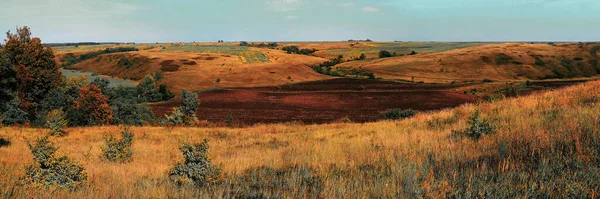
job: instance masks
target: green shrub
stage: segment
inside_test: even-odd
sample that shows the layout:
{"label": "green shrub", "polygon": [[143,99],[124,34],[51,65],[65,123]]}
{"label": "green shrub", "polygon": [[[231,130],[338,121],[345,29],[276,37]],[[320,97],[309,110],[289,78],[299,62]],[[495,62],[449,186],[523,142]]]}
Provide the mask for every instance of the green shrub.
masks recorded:
{"label": "green shrub", "polygon": [[36,140],[34,144],[28,143],[28,145],[34,157],[36,164],[25,167],[25,176],[23,180],[26,184],[31,184],[37,186],[47,186],[56,185],[65,188],[77,188],[84,184],[87,180],[87,175],[84,168],[80,165],[67,157],[63,156],[58,158],[54,157],[57,147],[53,146],[48,140],[47,136]]}
{"label": "green shrub", "polygon": [[379,53],[379,58],[384,58],[391,57],[394,55],[388,51],[384,50],[381,50]]}
{"label": "green shrub", "polygon": [[148,124],[152,124],[157,121],[149,106],[145,103],[137,104],[135,100],[131,98],[117,98],[111,102],[113,115],[113,124],[133,125],[137,125],[139,126]]}
{"label": "green shrub", "polygon": [[208,152],[209,148],[208,143],[208,139],[204,139],[203,143],[192,144],[184,143],[180,150],[183,154],[185,161],[179,163],[173,167],[169,173],[169,177],[171,180],[179,185],[195,185],[201,187],[206,187],[217,181],[217,178],[220,173],[220,168],[211,164],[211,162],[208,157]]}
{"label": "green shrub", "polygon": [[513,58],[503,53],[499,53],[501,54],[496,55],[495,62],[498,65],[503,65],[511,63],[512,59]]}
{"label": "green shrub", "polygon": [[234,119],[231,113],[228,113],[227,118],[226,116],[225,122],[227,125],[231,125],[234,121]]}
{"label": "green shrub", "polygon": [[496,131],[493,125],[489,122],[480,118],[480,114],[478,110],[468,119],[469,128],[461,130],[454,130],[453,133],[455,135],[465,135],[470,138],[477,140],[481,138],[482,136],[495,133]]}
{"label": "green shrub", "polygon": [[0,147],[9,146],[10,144],[10,140],[6,138],[0,138]]}
{"label": "green shrub", "polygon": [[535,65],[540,66],[544,66],[546,65],[544,60],[540,57],[538,56],[534,56],[535,60]]}
{"label": "green shrub", "polygon": [[68,122],[69,121],[65,118],[65,114],[62,109],[56,109],[47,113],[46,118],[46,126],[51,129],[50,134],[52,136],[62,136],[66,134],[66,132],[62,129],[67,126]]}
{"label": "green shrub", "polygon": [[406,110],[400,109],[391,109],[382,114],[381,116],[383,119],[392,120],[399,120],[407,118],[414,116],[417,112],[415,110],[409,109],[404,109]]}
{"label": "green shrub", "polygon": [[161,122],[161,125],[165,126],[181,126],[185,125],[186,126],[193,125],[198,123],[197,116],[196,118],[194,113],[193,117],[191,117],[183,113],[183,112],[180,107],[176,108],[173,108],[171,114],[169,115],[165,115]]}
{"label": "green shrub", "polygon": [[197,94],[192,92],[190,92],[184,89],[182,89],[181,96],[182,104],[181,111],[186,115],[190,117],[196,117],[195,113],[196,113],[199,104]]}
{"label": "green shrub", "polygon": [[20,103],[18,98],[15,98],[9,102],[5,105],[6,109],[6,111],[2,113],[1,118],[3,124],[11,125],[16,124],[24,124],[27,120],[28,122],[28,113],[24,111],[19,107]]}
{"label": "green shrub", "polygon": [[116,162],[120,163],[127,162],[131,161],[131,157],[133,154],[131,147],[134,135],[129,129],[125,128],[122,132],[122,139],[118,140],[111,135],[104,136],[106,146],[103,150],[103,154],[104,158],[111,162]]}

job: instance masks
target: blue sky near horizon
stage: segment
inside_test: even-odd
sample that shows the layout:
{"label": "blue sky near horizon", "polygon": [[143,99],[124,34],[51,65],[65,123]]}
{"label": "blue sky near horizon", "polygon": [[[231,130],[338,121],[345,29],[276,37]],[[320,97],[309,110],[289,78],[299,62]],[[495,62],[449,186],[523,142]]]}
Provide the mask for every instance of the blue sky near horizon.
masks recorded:
{"label": "blue sky near horizon", "polygon": [[14,30],[16,26],[26,25],[31,27],[34,36],[41,37],[44,43],[92,41],[145,42],[210,41],[222,40],[231,41],[334,41],[368,38],[379,41],[593,41],[600,41],[600,1],[596,0],[210,0],[13,0],[0,0],[0,31]]}

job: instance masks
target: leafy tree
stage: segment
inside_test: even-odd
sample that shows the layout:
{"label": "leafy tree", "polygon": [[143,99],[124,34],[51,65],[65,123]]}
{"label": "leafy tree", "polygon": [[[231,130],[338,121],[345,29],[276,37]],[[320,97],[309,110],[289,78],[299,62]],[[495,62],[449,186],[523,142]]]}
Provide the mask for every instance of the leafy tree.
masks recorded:
{"label": "leafy tree", "polygon": [[9,63],[16,68],[15,78],[17,81],[16,93],[20,100],[21,108],[29,114],[30,119],[36,115],[35,104],[46,96],[48,92],[59,87],[64,82],[64,78],[60,72],[60,69],[54,61],[54,53],[52,48],[44,46],[39,38],[31,38],[31,33],[29,27],[25,26],[21,28],[18,27],[15,34],[7,31],[7,39],[3,50],[7,54]]}
{"label": "leafy tree", "polygon": [[161,84],[159,87],[159,92],[161,95],[162,101],[167,101],[175,97],[175,94],[169,91],[168,90],[166,85],[165,84]]}
{"label": "leafy tree", "polygon": [[89,84],[95,85],[101,89],[103,94],[110,98],[113,98],[115,94],[113,89],[108,86],[110,86],[110,82],[108,80],[101,78],[96,78]]}
{"label": "leafy tree", "polygon": [[286,46],[282,48],[282,50],[287,52],[289,54],[297,54],[299,52],[299,48],[297,46],[293,45],[291,46]]}
{"label": "leafy tree", "polygon": [[113,124],[136,125],[143,125],[153,123],[157,120],[154,115],[150,109],[147,104],[139,104],[132,98],[118,98],[112,101],[111,101],[113,116]]}
{"label": "leafy tree", "polygon": [[78,111],[83,113],[87,113],[88,125],[103,124],[110,124],[113,119],[113,114],[111,108],[108,103],[108,99],[96,85],[90,85],[80,89],[79,97],[74,103],[74,108]]}
{"label": "leafy tree", "polygon": [[39,106],[41,110],[46,110],[63,109],[63,110],[71,106],[74,99],[73,97],[67,95],[65,89],[55,89],[53,90],[52,90],[45,96],[43,100],[39,102]]}
{"label": "leafy tree", "polygon": [[2,119],[3,123],[8,125],[17,124],[24,124],[28,119],[28,113],[24,111],[20,108],[20,101],[18,98],[14,98],[14,99],[7,103],[5,112],[2,113]]}
{"label": "leafy tree", "polygon": [[240,46],[249,46],[249,43],[245,41],[241,41],[240,44]]}
{"label": "leafy tree", "polygon": [[138,84],[137,89],[138,93],[138,97],[144,99],[149,102],[155,102],[162,101],[163,97],[155,88],[156,88],[155,82],[154,78],[150,75],[148,75],[144,77],[144,79]]}
{"label": "leafy tree", "polygon": [[65,95],[69,96],[74,99],[78,98],[79,94],[81,88],[88,86],[89,84],[86,79],[87,79],[87,75],[83,75],[79,77],[72,77],[68,79],[65,85]]}
{"label": "leafy tree", "polygon": [[16,77],[16,72],[13,67],[9,59],[8,55],[0,44],[0,112],[6,111],[6,107],[4,105],[11,101],[15,95],[17,86]]}

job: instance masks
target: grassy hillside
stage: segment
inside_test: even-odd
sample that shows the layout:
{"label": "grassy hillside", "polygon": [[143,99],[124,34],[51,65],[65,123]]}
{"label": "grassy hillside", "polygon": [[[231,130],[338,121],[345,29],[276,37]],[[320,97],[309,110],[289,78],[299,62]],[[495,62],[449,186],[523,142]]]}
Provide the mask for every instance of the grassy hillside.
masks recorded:
{"label": "grassy hillside", "polygon": [[[522,197],[529,198],[594,198],[600,190],[600,88],[600,80],[562,89],[519,98],[502,100],[497,102],[466,105],[453,109],[419,114],[411,119],[360,124],[299,125],[295,124],[261,125],[248,128],[184,128],[134,127],[133,161],[125,164],[108,163],[100,158],[104,134],[118,134],[120,127],[71,128],[68,136],[50,139],[59,146],[58,154],[72,157],[84,165],[88,174],[88,182],[83,188],[73,191],[35,188],[18,185],[18,179],[24,175],[23,167],[34,162],[25,142],[45,134],[48,130],[12,127],[0,128],[0,137],[9,139],[11,144],[0,146],[0,197],[62,198],[66,197],[89,198],[132,198],[229,197],[342,198],[350,196],[358,198],[415,198],[419,197],[496,198]],[[223,171],[216,184],[209,189],[179,188],[167,180],[168,169],[184,158],[177,149],[183,141],[196,142],[206,137],[210,138],[209,156]],[[489,121],[497,131],[475,140],[457,130],[469,128],[468,120],[476,110],[481,113],[481,120]]]}
{"label": "grassy hillside", "polygon": [[[171,91],[178,93],[183,88],[195,91],[209,88],[222,87],[240,87],[273,86],[298,82],[330,79],[330,77],[316,73],[307,66],[323,63],[326,59],[311,56],[297,55],[291,55],[279,50],[263,49],[253,49],[247,52],[260,52],[260,55],[266,55],[270,61],[263,63],[248,62],[248,57],[226,54],[202,52],[187,52],[179,50],[169,51],[151,49],[134,52],[106,54],[80,62],[69,67],[76,70],[89,71],[108,76],[139,81],[145,76],[152,73],[163,73],[164,77],[158,84],[166,83]],[[211,48],[206,46],[189,47],[193,50],[205,50]]]}
{"label": "grassy hillside", "polygon": [[375,73],[376,77],[392,79],[412,80],[413,76],[417,81],[436,82],[446,82],[470,80],[480,81],[484,79],[507,81],[531,79],[535,80],[546,79],[569,78],[592,77],[600,74],[600,66],[597,52],[600,45],[596,44],[581,44],[573,43],[552,45],[546,44],[508,44],[490,44],[458,49],[437,53],[423,53],[416,55],[348,62],[337,66],[343,68],[361,68]]}

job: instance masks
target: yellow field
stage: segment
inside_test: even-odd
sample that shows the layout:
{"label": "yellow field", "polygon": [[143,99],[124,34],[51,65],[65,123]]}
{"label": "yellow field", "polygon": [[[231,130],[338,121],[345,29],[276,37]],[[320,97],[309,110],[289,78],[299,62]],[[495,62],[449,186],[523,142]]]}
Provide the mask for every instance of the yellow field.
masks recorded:
{"label": "yellow field", "polygon": [[[58,153],[78,160],[88,171],[88,183],[81,189],[73,191],[55,189],[43,189],[18,185],[18,179],[24,175],[23,168],[34,160],[26,145],[27,141],[44,135],[48,130],[14,127],[0,128],[0,137],[10,139],[11,145],[0,147],[0,198],[156,198],[257,196],[277,196],[285,198],[411,198],[415,197],[504,198],[509,197],[594,198],[600,190],[598,178],[600,173],[600,80],[577,86],[530,96],[489,103],[466,105],[453,109],[419,114],[411,119],[361,124],[345,124],[309,125],[289,124],[259,125],[248,128],[183,128],[139,127],[131,128],[135,133],[132,162],[124,164],[109,163],[100,158],[104,134],[118,135],[121,127],[70,128],[68,136],[50,139],[59,147]],[[210,138],[210,158],[223,169],[219,184],[210,189],[180,188],[166,180],[168,169],[183,158],[178,149],[182,142],[199,142],[204,138]],[[497,132],[476,141],[469,138],[452,134],[452,130],[467,128],[467,118],[476,110],[480,110],[483,117],[496,126]],[[248,171],[260,169],[267,171],[278,171],[265,177]]]}

